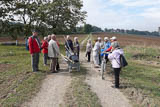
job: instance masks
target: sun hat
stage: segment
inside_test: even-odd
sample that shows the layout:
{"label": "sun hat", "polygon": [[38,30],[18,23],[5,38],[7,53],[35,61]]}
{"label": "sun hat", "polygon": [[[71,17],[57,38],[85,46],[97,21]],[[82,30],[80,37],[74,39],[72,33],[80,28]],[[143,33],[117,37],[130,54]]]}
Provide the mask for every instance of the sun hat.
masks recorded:
{"label": "sun hat", "polygon": [[114,36],[111,38],[109,39],[113,40],[116,40],[118,38]]}
{"label": "sun hat", "polygon": [[109,38],[107,37],[105,37],[104,40],[109,40]]}
{"label": "sun hat", "polygon": [[98,37],[98,40],[101,40],[101,37]]}

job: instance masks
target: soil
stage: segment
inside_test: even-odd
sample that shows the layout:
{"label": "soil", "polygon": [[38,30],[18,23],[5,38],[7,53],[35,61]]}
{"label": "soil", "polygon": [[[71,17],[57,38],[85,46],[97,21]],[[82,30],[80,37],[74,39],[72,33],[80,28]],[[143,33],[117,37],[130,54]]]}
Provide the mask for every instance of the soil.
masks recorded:
{"label": "soil", "polygon": [[62,68],[59,73],[56,73],[48,75],[44,81],[43,82],[39,93],[37,93],[37,95],[30,101],[22,105],[22,107],[61,107],[59,106],[64,107],[64,99],[63,99],[66,92],[67,87],[68,87],[71,82],[71,79],[70,74],[67,69],[64,69],[68,67],[67,66],[65,62],[62,62],[60,65],[61,69]]}
{"label": "soil", "polygon": [[88,74],[86,78],[86,82],[91,86],[92,91],[96,93],[99,98],[101,102],[102,107],[131,107],[131,104],[130,104],[128,99],[121,93],[119,89],[112,88],[112,86],[114,86],[113,82],[112,84],[112,79],[109,77],[105,77],[105,80],[102,80],[100,74],[100,68],[94,68],[93,64],[86,61],[85,60],[84,55],[85,55],[84,53],[82,59],[83,63],[82,66],[83,66],[88,70]]}

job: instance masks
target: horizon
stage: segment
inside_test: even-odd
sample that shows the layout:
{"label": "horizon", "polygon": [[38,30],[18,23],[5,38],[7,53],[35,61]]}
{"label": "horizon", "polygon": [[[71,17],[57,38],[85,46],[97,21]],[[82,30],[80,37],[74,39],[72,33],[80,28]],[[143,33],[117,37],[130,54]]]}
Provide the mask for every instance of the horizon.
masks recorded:
{"label": "horizon", "polygon": [[160,20],[159,22],[160,16],[160,12],[159,14],[160,9],[159,4],[160,6],[160,0],[133,0],[135,1],[129,0],[87,0],[83,0],[83,6],[84,4],[83,10],[87,12],[86,23],[89,24],[99,27],[103,29],[105,28],[112,29],[110,28],[117,29],[124,29],[129,30],[133,29],[141,31],[148,31],[152,32],[154,31],[158,31],[158,27],[160,27]]}

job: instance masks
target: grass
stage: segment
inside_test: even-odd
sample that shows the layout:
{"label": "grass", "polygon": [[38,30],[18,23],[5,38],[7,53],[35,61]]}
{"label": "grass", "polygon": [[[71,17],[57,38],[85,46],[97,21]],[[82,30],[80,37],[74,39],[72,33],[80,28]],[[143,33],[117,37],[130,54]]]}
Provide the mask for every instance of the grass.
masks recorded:
{"label": "grass", "polygon": [[82,68],[80,72],[73,72],[72,75],[72,79],[70,87],[67,90],[67,92],[65,96],[66,102],[65,100],[66,106],[67,107],[101,107],[100,101],[99,100],[96,94],[92,92],[89,85],[88,86],[86,82],[85,84],[86,75],[87,71],[86,73],[86,69]]}
{"label": "grass", "polygon": [[43,66],[42,56],[41,54],[40,60],[40,64],[39,66],[42,71],[37,73],[33,73],[31,70],[31,60],[29,52],[25,50],[25,47],[13,46],[0,46],[0,65],[2,68],[0,71],[0,106],[6,107],[11,106],[19,106],[25,101],[26,101],[32,97],[35,93],[39,91],[40,86],[41,82],[45,77],[47,73],[48,68]]}
{"label": "grass", "polygon": [[[141,92],[142,96],[137,96],[137,98],[140,97],[144,97],[142,101],[137,103],[138,106],[145,106],[147,105],[143,103],[145,98],[150,99],[148,102],[148,106],[153,107],[155,106],[156,107],[160,106],[160,102],[159,104],[160,98],[160,67],[156,67],[151,64],[150,65],[145,63],[147,61],[155,61],[159,62],[157,58],[155,57],[159,55],[160,50],[156,48],[145,47],[131,46],[132,47],[127,47],[125,48],[126,56],[128,60],[129,64],[129,66],[123,69],[123,71],[121,75],[122,79],[122,83],[127,84],[128,84],[127,88],[134,88],[137,92],[137,90],[141,90]],[[143,64],[136,61],[136,60],[140,60],[140,62],[144,62]],[[136,57],[135,59],[135,55],[137,55]],[[135,91],[134,93],[136,93]],[[132,97],[134,97],[133,95]]]}

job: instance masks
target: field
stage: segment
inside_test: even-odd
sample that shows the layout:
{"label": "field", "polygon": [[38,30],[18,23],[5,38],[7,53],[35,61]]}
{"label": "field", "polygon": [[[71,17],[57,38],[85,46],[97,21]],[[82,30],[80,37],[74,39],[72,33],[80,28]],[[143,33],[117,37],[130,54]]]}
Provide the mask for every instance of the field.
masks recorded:
{"label": "field", "polygon": [[[100,36],[102,38],[106,36],[110,37],[115,36],[117,37],[121,47],[125,50],[125,55],[130,65],[124,68],[121,74],[121,91],[125,93],[133,103],[136,106],[152,107],[156,107],[160,106],[160,77],[160,42],[160,38],[152,37],[143,37],[131,35],[127,35],[108,33],[102,34],[93,34],[93,39]],[[45,77],[48,73],[48,67],[43,67],[42,60],[42,56],[41,59],[40,68],[42,71],[38,73],[31,72],[30,61],[30,54],[26,51],[24,46],[4,46],[0,45],[0,105],[2,104],[6,106],[9,105],[19,105],[25,101],[31,98],[31,96],[35,94],[39,89],[41,82]],[[10,38],[0,37],[0,42],[15,41]],[[64,37],[58,35],[57,39],[62,45],[64,42]],[[72,40],[74,36],[78,36],[81,42],[85,37],[86,39],[86,35],[72,35]],[[24,38],[19,38],[20,43],[24,43]],[[61,48],[61,51],[64,52],[64,48]]]}

